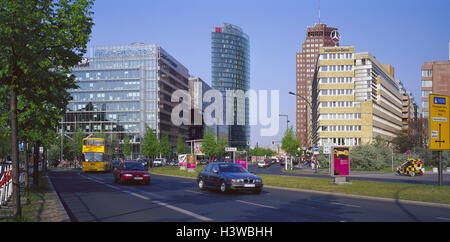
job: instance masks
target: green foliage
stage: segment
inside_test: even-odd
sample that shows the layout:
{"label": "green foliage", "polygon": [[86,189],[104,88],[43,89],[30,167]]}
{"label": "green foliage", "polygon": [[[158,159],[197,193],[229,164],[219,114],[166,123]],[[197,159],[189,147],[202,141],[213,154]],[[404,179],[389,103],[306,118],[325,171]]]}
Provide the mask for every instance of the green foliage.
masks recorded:
{"label": "green foliage", "polygon": [[131,144],[129,136],[125,135],[123,142],[125,142],[122,145],[122,153],[126,156],[130,156],[132,151],[132,144]]}
{"label": "green foliage", "polygon": [[143,154],[147,157],[155,157],[159,155],[160,153],[160,147],[158,139],[156,135],[153,130],[147,124],[146,127],[146,131],[142,140],[141,145],[141,149]]}
{"label": "green foliage", "polygon": [[211,158],[218,150],[217,139],[216,135],[214,133],[211,129],[208,126],[204,133],[202,144],[202,150],[205,155]]}
{"label": "green foliage", "polygon": [[165,157],[169,157],[172,153],[172,146],[169,142],[169,139],[167,134],[162,134],[160,142],[160,154]]}
{"label": "green foliage", "polygon": [[269,148],[259,147],[255,147],[255,148],[250,150],[249,155],[252,156],[271,156],[273,155],[273,151]]}
{"label": "green foliage", "polygon": [[176,154],[180,155],[182,154],[186,154],[190,153],[190,150],[186,143],[184,141],[181,135],[179,133],[177,139]]}
{"label": "green foliage", "polygon": [[219,156],[223,156],[225,153],[225,149],[228,145],[228,140],[226,136],[224,135],[222,135],[217,142],[216,153]]}
{"label": "green foliage", "polygon": [[293,131],[293,127],[291,126],[287,131],[284,136],[281,143],[282,143],[281,148],[289,154],[291,155],[295,155],[297,153],[299,146],[300,148],[300,143],[296,137],[295,136]]}

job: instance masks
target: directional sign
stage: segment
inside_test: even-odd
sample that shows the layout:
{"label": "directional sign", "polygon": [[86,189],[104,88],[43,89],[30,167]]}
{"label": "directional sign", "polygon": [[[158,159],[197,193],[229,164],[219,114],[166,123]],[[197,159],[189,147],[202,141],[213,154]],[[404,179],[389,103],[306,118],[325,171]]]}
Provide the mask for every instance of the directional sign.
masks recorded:
{"label": "directional sign", "polygon": [[225,151],[228,152],[232,152],[237,151],[237,148],[235,147],[225,147]]}
{"label": "directional sign", "polygon": [[450,114],[450,101],[449,97],[444,95],[430,94],[429,97],[429,138],[430,150],[450,150],[450,120],[449,122]]}
{"label": "directional sign", "polygon": [[314,149],[314,151],[319,151],[319,147],[317,146],[315,146]]}

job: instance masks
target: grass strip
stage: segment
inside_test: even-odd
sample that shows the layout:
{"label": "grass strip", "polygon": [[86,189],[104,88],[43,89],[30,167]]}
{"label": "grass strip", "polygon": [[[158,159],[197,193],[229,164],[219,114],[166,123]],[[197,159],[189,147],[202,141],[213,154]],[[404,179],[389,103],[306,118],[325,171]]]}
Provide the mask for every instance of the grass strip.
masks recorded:
{"label": "grass strip", "polygon": [[[292,176],[266,175],[259,175],[263,180],[264,185],[269,186],[309,190],[346,194],[365,196],[405,200],[450,204],[450,186],[444,186],[400,183],[366,181],[350,180],[351,184],[345,185],[340,185],[334,184],[334,178],[315,178]],[[186,177],[196,178],[198,173],[203,167],[196,168],[194,172],[189,172],[185,170],[180,170],[179,167],[159,167],[149,169],[151,173]]]}

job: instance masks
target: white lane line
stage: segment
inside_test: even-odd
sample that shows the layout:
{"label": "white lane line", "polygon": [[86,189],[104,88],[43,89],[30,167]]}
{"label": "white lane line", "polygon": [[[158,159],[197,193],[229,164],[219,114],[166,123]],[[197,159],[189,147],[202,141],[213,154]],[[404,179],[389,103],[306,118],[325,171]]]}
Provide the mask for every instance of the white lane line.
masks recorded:
{"label": "white lane line", "polygon": [[274,209],[278,209],[278,208],[271,206],[260,204],[249,202],[241,200],[235,200],[238,202],[250,205],[261,207],[269,208]]}
{"label": "white lane line", "polygon": [[157,201],[153,201],[153,203],[160,205],[165,207],[179,212],[193,217],[203,221],[212,221],[213,219],[199,215],[184,209],[173,206],[163,202]]}
{"label": "white lane line", "polygon": [[450,218],[448,218],[436,217],[436,219],[444,220],[449,221],[450,221]]}
{"label": "white lane line", "polygon": [[104,184],[104,185],[117,190],[121,190],[121,188],[108,184]]}
{"label": "white lane line", "polygon": [[351,207],[359,208],[362,206],[348,204],[333,202],[330,203],[332,204],[344,206]]}
{"label": "white lane line", "polygon": [[149,198],[145,196],[141,195],[140,194],[128,191],[124,191],[127,193],[134,196],[145,200],[149,200]]}

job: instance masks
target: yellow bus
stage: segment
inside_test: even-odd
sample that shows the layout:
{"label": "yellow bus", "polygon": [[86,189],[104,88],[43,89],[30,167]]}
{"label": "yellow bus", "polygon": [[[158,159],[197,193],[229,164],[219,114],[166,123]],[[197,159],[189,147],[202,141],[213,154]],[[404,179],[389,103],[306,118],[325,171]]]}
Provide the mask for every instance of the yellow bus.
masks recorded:
{"label": "yellow bus", "polygon": [[108,151],[111,148],[106,144],[105,139],[101,138],[84,138],[82,148],[82,171],[87,171],[108,172],[112,170],[111,153]]}

